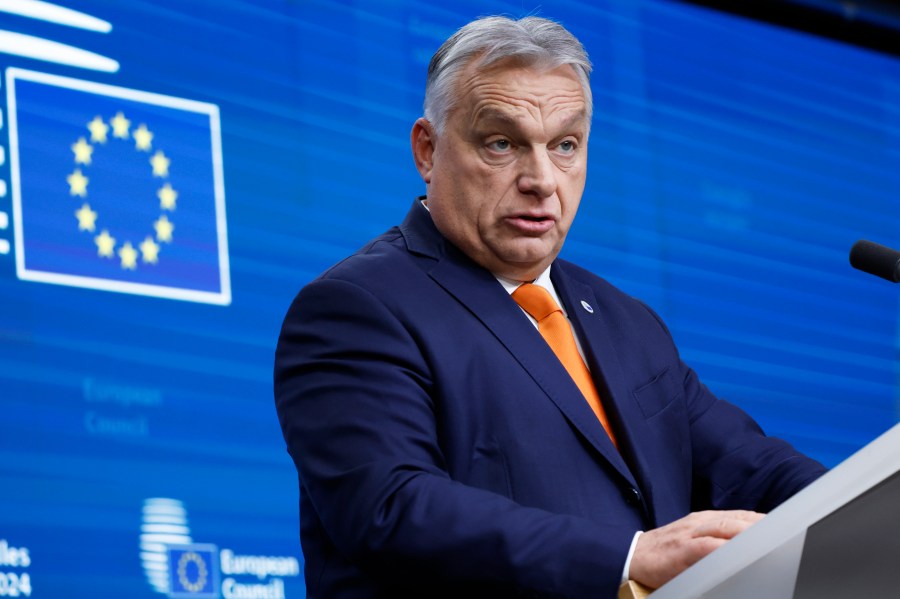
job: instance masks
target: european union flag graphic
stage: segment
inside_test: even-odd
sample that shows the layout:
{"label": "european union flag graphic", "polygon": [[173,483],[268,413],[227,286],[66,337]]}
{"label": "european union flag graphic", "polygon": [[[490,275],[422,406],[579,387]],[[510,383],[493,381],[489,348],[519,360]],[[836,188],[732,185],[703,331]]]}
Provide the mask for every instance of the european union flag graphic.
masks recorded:
{"label": "european union flag graphic", "polygon": [[231,302],[218,106],[199,102],[12,68],[6,70],[17,272],[19,279],[225,305]]}
{"label": "european union flag graphic", "polygon": [[217,548],[214,544],[191,544],[168,546],[169,586],[168,597],[197,599],[208,598],[217,598],[219,592]]}

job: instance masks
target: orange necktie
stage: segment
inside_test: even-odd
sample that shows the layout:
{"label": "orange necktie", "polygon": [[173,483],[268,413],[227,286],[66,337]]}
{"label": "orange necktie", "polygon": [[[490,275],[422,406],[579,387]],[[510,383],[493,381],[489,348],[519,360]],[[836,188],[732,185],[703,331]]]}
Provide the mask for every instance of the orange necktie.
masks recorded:
{"label": "orange necktie", "polygon": [[527,283],[521,285],[512,293],[512,297],[520,307],[537,321],[539,331],[570,375],[584,396],[614,444],[616,441],[603,406],[589,371],[578,351],[573,332],[567,319],[548,291],[540,286]]}

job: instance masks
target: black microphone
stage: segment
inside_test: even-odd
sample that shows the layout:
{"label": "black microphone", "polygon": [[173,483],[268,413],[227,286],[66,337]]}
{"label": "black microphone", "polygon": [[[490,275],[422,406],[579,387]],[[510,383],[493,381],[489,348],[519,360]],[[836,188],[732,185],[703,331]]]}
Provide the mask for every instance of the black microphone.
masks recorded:
{"label": "black microphone", "polygon": [[849,258],[851,266],[855,268],[895,283],[900,282],[900,252],[880,244],[865,240],[858,240],[851,249]]}

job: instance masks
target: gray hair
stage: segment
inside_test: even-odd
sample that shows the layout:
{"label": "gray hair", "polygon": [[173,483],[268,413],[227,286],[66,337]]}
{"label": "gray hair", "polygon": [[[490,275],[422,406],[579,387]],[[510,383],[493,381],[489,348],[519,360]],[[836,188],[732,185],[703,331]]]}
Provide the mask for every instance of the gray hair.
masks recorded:
{"label": "gray hair", "polygon": [[424,117],[432,123],[437,133],[442,131],[447,116],[454,107],[456,100],[454,88],[460,73],[476,55],[480,59],[479,68],[485,68],[504,60],[513,59],[526,66],[538,66],[552,69],[564,65],[571,65],[581,84],[587,107],[587,118],[589,125],[592,112],[592,97],[589,80],[592,67],[586,52],[579,40],[561,25],[548,19],[533,16],[515,20],[500,16],[480,18],[465,25],[444,42],[431,59],[427,76],[424,106]]}

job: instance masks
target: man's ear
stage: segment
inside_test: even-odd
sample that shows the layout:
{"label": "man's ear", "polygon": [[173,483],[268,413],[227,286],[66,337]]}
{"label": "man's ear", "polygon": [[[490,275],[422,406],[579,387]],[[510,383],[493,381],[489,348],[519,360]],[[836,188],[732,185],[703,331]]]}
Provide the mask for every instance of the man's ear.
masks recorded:
{"label": "man's ear", "polygon": [[425,117],[417,119],[411,131],[411,145],[416,167],[425,183],[430,184],[433,167],[433,163],[435,138],[433,126]]}

